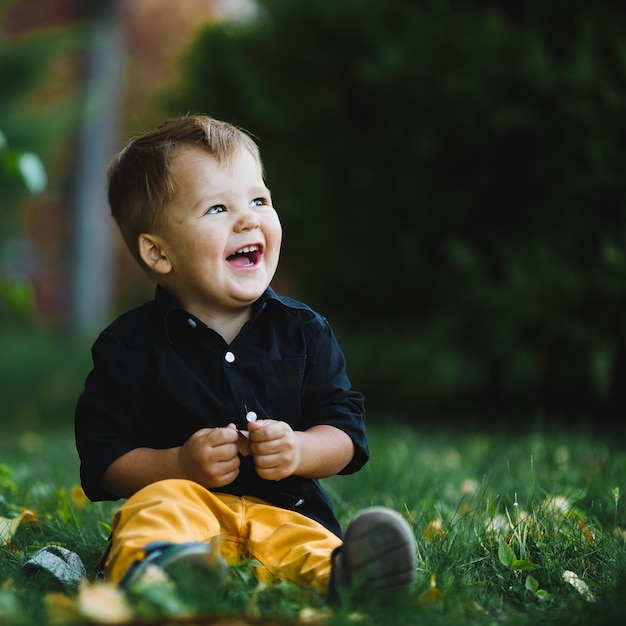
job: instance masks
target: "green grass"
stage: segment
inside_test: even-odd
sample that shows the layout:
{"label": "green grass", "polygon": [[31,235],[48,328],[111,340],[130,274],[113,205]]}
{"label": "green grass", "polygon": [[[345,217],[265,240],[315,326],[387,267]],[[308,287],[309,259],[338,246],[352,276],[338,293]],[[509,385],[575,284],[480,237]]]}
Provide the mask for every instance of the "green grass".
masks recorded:
{"label": "green grass", "polygon": [[91,366],[90,339],[80,339],[32,326],[16,327],[0,324],[0,397],[2,401],[2,419],[0,423],[0,434],[4,434],[14,423],[22,430],[39,431],[54,424],[65,424],[71,417],[76,400],[82,388],[84,380]]}
{"label": "green grass", "polygon": [[[359,617],[344,608],[325,615],[323,600],[307,590],[288,585],[257,587],[250,563],[231,570],[228,586],[219,594],[208,594],[190,582],[183,591],[162,587],[137,591],[131,603],[138,623],[158,623],[161,618],[187,613],[244,616],[250,623],[291,622],[311,612],[328,624],[595,624],[619,623],[626,609],[626,508],[626,452],[617,441],[578,429],[515,434],[412,428],[397,422],[370,422],[371,462],[358,474],[324,480],[343,525],[361,508],[371,505],[388,505],[404,513],[414,529],[418,550],[418,579],[410,596],[385,609],[359,607]],[[77,591],[61,585],[46,573],[27,570],[22,565],[38,548],[55,542],[76,552],[86,565],[89,579],[94,580],[93,563],[105,544],[116,503],[82,504],[71,496],[78,481],[78,465],[68,424],[46,431],[3,431],[0,440],[0,515],[12,519],[24,508],[32,510],[39,519],[22,521],[8,545],[0,547],[0,624],[34,624],[69,623],[67,615],[55,622],[48,606],[69,610],[78,623],[92,623],[78,611]],[[565,571],[573,572],[585,582],[593,600],[562,578]],[[111,610],[114,602],[82,599],[102,616]]]}

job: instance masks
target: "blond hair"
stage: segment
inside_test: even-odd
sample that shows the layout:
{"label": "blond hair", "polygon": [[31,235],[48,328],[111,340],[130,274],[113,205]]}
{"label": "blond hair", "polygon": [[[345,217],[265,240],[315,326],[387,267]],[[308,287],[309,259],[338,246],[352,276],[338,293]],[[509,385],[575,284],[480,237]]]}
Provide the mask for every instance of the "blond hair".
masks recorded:
{"label": "blond hair", "polygon": [[180,117],[167,119],[156,128],[130,140],[124,148],[114,156],[108,168],[107,177],[108,200],[112,215],[130,252],[140,265],[146,267],[139,253],[138,240],[140,234],[158,232],[164,221],[165,210],[176,192],[175,182],[170,172],[170,165],[173,159],[183,147],[196,147],[206,151],[220,163],[227,163],[230,158],[241,149],[247,150],[262,164],[258,146],[249,134],[236,126],[204,115],[187,115]]}

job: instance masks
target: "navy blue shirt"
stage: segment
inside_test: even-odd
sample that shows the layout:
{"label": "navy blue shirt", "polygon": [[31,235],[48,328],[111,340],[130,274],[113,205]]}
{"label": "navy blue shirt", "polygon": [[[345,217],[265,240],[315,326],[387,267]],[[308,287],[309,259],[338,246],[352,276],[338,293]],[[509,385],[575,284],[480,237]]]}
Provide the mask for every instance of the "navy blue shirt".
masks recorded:
{"label": "navy blue shirt", "polygon": [[[329,424],[347,433],[354,443],[354,457],[339,474],[350,474],[360,469],[369,458],[362,393],[353,390],[346,372],[345,358],[326,319],[306,305],[292,299],[276,295],[270,287],[253,306],[253,315],[231,344],[183,308],[166,290],[157,287],[154,299],[120,316],[99,335],[92,348],[93,366],[75,410],[75,432],[82,485],[87,496],[94,501],[119,499],[101,488],[102,475],[114,460],[137,447],[164,449],[182,445],[197,429],[221,427],[233,422],[241,429],[247,429],[246,413],[253,410],[261,420],[267,418],[285,421],[295,430],[304,431],[316,425]],[[265,481],[256,472],[252,456],[241,457],[240,473],[234,482],[213,491],[257,497],[275,505],[301,512],[342,536],[330,502],[317,480],[293,476],[277,481]]]}

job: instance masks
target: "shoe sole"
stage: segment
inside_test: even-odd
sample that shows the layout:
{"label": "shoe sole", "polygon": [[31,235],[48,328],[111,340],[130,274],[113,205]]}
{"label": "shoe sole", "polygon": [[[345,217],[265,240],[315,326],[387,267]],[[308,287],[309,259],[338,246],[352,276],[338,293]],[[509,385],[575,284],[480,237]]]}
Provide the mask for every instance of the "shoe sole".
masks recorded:
{"label": "shoe sole", "polygon": [[341,552],[341,564],[344,575],[353,591],[355,600],[365,600],[374,597],[379,600],[387,600],[398,593],[406,591],[413,585],[416,577],[416,551],[414,535],[409,525],[403,517],[395,511],[384,507],[372,507],[362,511],[355,516],[347,527]]}

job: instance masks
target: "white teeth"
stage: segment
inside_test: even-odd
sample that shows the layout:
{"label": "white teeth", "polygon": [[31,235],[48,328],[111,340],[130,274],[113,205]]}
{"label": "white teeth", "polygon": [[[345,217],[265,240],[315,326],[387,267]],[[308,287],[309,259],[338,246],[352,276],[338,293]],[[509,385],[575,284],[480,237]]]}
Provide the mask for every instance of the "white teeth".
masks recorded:
{"label": "white teeth", "polygon": [[258,251],[259,247],[259,246],[254,245],[256,246],[247,246],[236,251],[236,254],[244,254],[249,253],[254,251]]}

